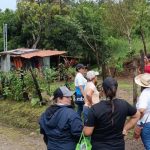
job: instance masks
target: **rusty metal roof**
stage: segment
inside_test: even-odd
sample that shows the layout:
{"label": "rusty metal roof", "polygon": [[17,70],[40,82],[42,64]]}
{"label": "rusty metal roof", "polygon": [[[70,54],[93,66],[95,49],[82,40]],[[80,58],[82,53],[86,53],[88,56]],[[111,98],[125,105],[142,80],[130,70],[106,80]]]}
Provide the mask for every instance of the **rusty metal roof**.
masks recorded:
{"label": "rusty metal roof", "polygon": [[68,53],[65,51],[52,50],[48,50],[32,49],[20,48],[18,49],[12,50],[4,52],[1,52],[0,54],[3,55],[10,54],[10,56],[15,57],[20,57],[24,58],[29,59],[33,57],[45,57],[58,55],[62,55]]}
{"label": "rusty metal roof", "polygon": [[41,50],[33,52],[22,54],[19,56],[23,58],[29,59],[33,57],[46,57],[50,56],[61,55],[67,53],[64,51],[59,51],[45,50]]}

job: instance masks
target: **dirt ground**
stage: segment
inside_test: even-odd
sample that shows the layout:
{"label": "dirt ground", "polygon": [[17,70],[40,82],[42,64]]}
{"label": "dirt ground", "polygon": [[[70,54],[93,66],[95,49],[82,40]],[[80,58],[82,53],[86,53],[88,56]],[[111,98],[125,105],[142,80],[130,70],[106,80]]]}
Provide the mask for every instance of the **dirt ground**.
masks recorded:
{"label": "dirt ground", "polygon": [[[0,150],[46,150],[45,144],[43,142],[42,136],[36,133],[27,131],[27,130],[12,128],[9,127],[4,125],[5,124],[0,124]],[[126,150],[144,150],[143,146],[141,142],[142,141],[135,141],[127,139],[126,142]]]}
{"label": "dirt ground", "polygon": [[43,143],[42,136],[36,133],[27,131],[26,129],[21,129],[11,128],[0,123],[0,150],[46,150],[45,144]]}
{"label": "dirt ground", "polygon": [[[46,150],[45,144],[43,142],[42,136],[35,132],[31,132],[26,129],[18,129],[11,127],[9,127],[5,125],[0,123],[0,150]],[[144,150],[144,148],[141,141],[135,141],[131,139],[127,138],[125,141],[126,145],[126,150]],[[132,103],[132,90],[127,86],[127,88],[119,88],[118,93],[118,97],[123,98]],[[127,85],[132,82],[133,81],[129,79],[125,79],[122,84],[124,84],[124,81]]]}

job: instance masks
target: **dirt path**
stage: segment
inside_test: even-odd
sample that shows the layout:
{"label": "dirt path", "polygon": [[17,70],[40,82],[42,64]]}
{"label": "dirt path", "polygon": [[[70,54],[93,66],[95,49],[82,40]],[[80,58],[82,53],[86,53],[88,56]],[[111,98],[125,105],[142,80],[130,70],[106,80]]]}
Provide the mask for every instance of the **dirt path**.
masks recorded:
{"label": "dirt path", "polygon": [[0,125],[0,150],[46,150],[46,148],[44,144],[41,136],[36,133],[30,132],[26,130],[23,130],[7,127],[1,124]]}
{"label": "dirt path", "polygon": [[139,141],[131,140],[127,140],[125,141],[126,143],[125,150],[144,150],[144,148],[142,143],[139,139]]}
{"label": "dirt path", "polygon": [[[5,126],[1,124],[0,125],[0,150],[46,150],[45,144],[43,142],[42,138],[39,134],[20,129],[12,128]],[[128,139],[127,141],[126,139],[126,150],[144,150],[142,143],[140,141],[138,142],[133,141]]]}

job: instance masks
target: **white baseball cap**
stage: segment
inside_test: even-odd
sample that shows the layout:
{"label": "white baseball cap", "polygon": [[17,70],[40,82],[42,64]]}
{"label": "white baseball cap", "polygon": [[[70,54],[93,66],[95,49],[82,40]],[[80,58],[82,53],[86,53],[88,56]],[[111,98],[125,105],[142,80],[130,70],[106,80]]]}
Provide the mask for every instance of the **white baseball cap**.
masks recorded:
{"label": "white baseball cap", "polygon": [[100,74],[96,71],[88,71],[86,76],[87,78],[87,79],[91,80],[97,76],[98,75]]}

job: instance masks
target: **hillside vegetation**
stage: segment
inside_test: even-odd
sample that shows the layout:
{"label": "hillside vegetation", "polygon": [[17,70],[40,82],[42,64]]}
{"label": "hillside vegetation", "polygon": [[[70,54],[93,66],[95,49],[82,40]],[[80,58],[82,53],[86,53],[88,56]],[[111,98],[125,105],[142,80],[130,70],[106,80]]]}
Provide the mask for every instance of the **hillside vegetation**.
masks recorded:
{"label": "hillside vegetation", "polygon": [[64,50],[68,51],[68,55],[77,56],[82,56],[84,63],[97,64],[98,68],[104,68],[106,65],[115,67],[118,69],[122,68],[123,62],[131,58],[132,60],[132,56],[139,53],[140,50],[143,49],[145,53],[149,52],[150,46],[150,26],[149,22],[150,18],[150,3],[145,0],[121,0],[117,2],[113,0],[85,1],[78,2],[70,0],[58,2],[54,0],[55,1],[44,0],[36,2],[32,0],[19,0],[18,2],[16,11],[12,11],[8,9],[0,12],[0,51],[3,51],[3,39],[2,35],[3,31],[3,24],[8,24],[8,50],[9,50],[21,47],[31,48],[48,49],[53,49]]}

